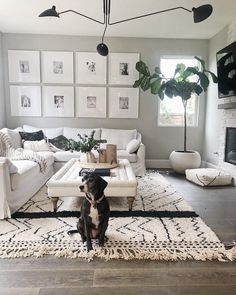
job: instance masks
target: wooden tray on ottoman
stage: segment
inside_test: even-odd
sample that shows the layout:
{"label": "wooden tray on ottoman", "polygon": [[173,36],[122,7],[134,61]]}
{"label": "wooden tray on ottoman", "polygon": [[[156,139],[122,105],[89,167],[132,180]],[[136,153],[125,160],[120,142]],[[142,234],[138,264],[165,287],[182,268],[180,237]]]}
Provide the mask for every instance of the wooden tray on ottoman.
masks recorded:
{"label": "wooden tray on ottoman", "polygon": [[110,164],[108,163],[83,163],[79,162],[81,163],[79,164],[81,168],[99,168],[103,169],[101,168],[107,169],[105,168],[110,169],[115,168],[119,166],[119,164],[117,163]]}

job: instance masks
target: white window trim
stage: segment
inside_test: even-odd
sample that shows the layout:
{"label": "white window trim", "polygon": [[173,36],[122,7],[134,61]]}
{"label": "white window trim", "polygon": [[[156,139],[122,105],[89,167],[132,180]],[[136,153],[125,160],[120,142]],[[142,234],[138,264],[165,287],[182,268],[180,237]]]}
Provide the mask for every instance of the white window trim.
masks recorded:
{"label": "white window trim", "polygon": [[[194,124],[190,125],[188,123],[188,127],[197,128],[199,125],[199,108],[200,110],[199,96],[195,95],[195,120]],[[184,126],[184,124],[180,125],[170,125],[160,124],[159,120],[160,116],[160,105],[161,101],[159,97],[158,98],[158,108],[157,125],[158,127],[162,127],[179,128],[183,128]],[[177,55],[161,55],[160,58],[160,62],[161,64],[161,59],[181,59],[179,60],[186,59],[193,59],[194,57],[195,56]],[[200,97],[202,95],[201,93]],[[201,59],[201,56],[200,57]]]}

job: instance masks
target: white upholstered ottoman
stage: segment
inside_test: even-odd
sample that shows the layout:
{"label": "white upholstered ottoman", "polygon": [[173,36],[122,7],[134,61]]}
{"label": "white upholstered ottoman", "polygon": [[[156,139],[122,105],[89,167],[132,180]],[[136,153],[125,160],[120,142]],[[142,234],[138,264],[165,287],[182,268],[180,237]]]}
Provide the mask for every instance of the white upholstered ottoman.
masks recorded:
{"label": "white upholstered ottoman", "polygon": [[186,178],[190,181],[201,186],[216,186],[231,185],[232,183],[232,176],[228,173],[219,169],[207,168],[200,168],[198,169],[187,169],[186,172]]}
{"label": "white upholstered ottoman", "polygon": [[[78,176],[81,169],[81,164],[78,159],[71,159],[47,182],[48,191],[48,195],[51,199],[53,203],[53,208],[55,212],[57,209],[57,204],[59,197],[63,197],[84,196],[84,193],[80,191],[79,187],[82,183],[82,176]],[[109,183],[105,190],[105,195],[108,197],[127,197],[128,204],[130,212],[132,209],[132,205],[136,196],[137,192],[137,181],[131,166],[127,159],[120,159],[117,167],[111,170],[111,176],[102,177]]]}

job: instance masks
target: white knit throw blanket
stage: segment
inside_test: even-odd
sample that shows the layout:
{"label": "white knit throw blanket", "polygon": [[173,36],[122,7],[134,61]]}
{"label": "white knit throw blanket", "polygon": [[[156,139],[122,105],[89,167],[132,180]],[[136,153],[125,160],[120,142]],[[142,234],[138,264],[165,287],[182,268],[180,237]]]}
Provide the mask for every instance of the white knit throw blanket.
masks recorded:
{"label": "white knit throw blanket", "polygon": [[34,152],[29,150],[25,150],[21,148],[15,149],[12,146],[11,138],[6,134],[1,132],[0,133],[0,156],[9,158],[11,160],[28,160],[36,162],[39,166],[42,173],[46,173],[45,172],[47,168],[47,163],[45,159],[41,156]]}

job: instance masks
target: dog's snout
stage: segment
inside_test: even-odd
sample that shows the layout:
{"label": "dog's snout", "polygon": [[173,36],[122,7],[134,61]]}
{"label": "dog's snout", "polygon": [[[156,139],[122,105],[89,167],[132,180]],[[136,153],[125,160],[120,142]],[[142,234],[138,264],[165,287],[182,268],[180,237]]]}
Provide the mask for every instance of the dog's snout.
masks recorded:
{"label": "dog's snout", "polygon": [[79,187],[82,192],[84,189],[84,185],[80,185]]}

